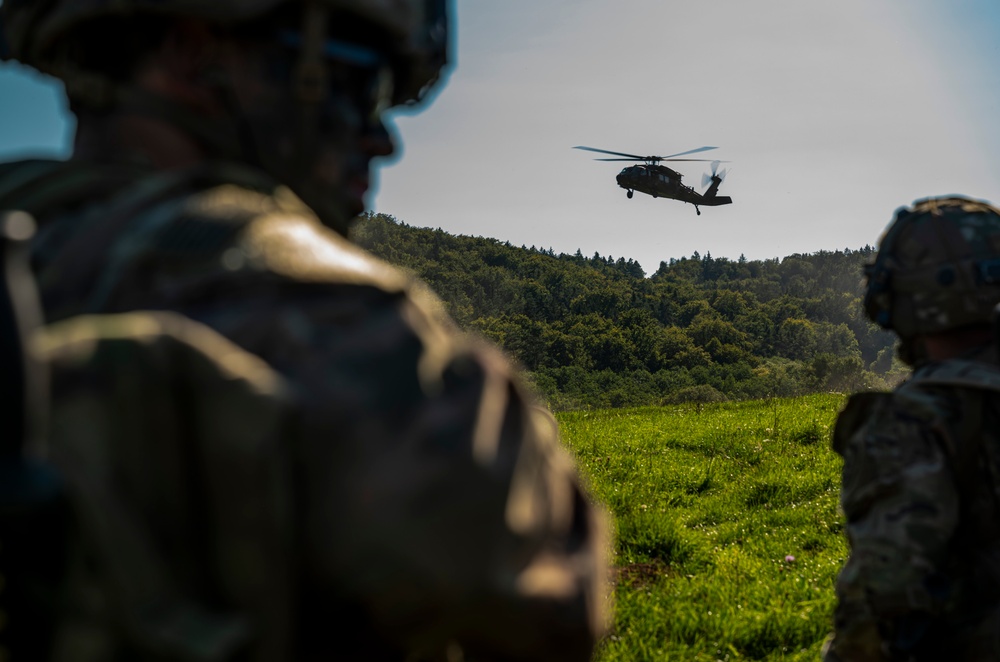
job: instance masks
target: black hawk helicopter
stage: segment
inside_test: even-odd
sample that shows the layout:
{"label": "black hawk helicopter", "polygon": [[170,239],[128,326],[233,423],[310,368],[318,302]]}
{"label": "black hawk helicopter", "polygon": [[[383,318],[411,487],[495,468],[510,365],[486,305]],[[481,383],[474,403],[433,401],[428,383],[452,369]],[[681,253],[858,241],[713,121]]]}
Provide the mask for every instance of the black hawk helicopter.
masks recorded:
{"label": "black hawk helicopter", "polygon": [[[698,206],[718,206],[732,203],[731,197],[717,195],[719,187],[726,175],[726,170],[719,171],[718,167],[723,161],[704,159],[674,158],[718,148],[710,145],[667,156],[641,156],[576,145],[577,149],[613,155],[626,158],[614,158],[594,159],[601,161],[637,161],[643,164],[625,167],[616,177],[619,186],[627,190],[627,198],[632,198],[635,190],[657,197],[674,199],[693,204],[698,215],[702,214]],[[708,186],[704,193],[699,193],[689,186],[682,184],[682,175],[672,169],[659,164],[664,161],[711,162],[711,172],[703,175],[703,186]]]}

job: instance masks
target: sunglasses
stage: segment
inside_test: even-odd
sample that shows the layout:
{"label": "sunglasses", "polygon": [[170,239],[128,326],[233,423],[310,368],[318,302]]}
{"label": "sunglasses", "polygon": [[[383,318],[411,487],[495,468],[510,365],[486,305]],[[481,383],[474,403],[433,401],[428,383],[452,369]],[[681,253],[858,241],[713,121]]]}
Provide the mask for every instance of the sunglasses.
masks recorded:
{"label": "sunglasses", "polygon": [[[328,68],[328,83],[352,100],[370,122],[377,122],[382,113],[394,105],[394,73],[388,58],[381,52],[361,45],[327,37],[322,44],[322,54],[327,61],[336,65]],[[303,40],[301,33],[289,30],[282,30],[278,34],[281,45],[297,53],[302,52]]]}

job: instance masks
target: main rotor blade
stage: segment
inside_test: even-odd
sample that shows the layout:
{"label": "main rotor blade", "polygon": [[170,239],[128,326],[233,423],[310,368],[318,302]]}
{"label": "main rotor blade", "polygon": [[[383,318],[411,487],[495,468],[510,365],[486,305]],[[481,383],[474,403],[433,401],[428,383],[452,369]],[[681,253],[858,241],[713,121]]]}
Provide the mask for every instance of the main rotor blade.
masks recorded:
{"label": "main rotor blade", "polygon": [[647,158],[598,158],[593,160],[600,161],[646,161],[659,162],[663,161],[678,162],[708,162],[713,160],[707,159],[681,159],[671,158],[667,159],[659,157],[649,157]]}
{"label": "main rotor blade", "polygon": [[663,157],[659,157],[662,161],[673,157],[686,155],[716,149],[718,148],[714,146],[704,146],[698,148],[675,154],[670,155]]}
{"label": "main rotor blade", "polygon": [[625,157],[628,157],[634,160],[647,160],[648,157],[639,156],[630,154],[606,150],[591,147],[581,146],[575,146],[574,149],[578,149],[600,153],[608,154]]}

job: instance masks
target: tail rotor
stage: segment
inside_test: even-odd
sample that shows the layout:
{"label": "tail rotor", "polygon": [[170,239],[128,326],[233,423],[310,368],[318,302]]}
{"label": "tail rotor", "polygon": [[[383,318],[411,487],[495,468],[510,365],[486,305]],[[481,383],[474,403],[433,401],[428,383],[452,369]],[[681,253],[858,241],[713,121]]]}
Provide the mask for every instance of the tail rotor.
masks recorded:
{"label": "tail rotor", "polygon": [[702,186],[706,187],[712,184],[720,184],[724,181],[728,171],[725,169],[719,170],[719,165],[723,162],[716,160],[711,162],[711,173],[703,173]]}

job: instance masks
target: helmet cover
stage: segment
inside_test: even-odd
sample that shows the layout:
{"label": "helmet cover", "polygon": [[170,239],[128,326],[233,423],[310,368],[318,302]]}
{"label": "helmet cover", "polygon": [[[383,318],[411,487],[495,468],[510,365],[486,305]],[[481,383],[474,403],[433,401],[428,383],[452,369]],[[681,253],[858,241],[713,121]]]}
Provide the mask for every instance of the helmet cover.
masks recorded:
{"label": "helmet cover", "polygon": [[918,200],[911,208],[900,208],[880,240],[875,262],[866,267],[867,284],[864,305],[867,315],[883,328],[893,330],[904,340],[920,334],[932,334],[971,325],[991,322],[994,309],[1000,300],[1000,211],[985,202],[957,196]]}
{"label": "helmet cover", "polygon": [[[65,36],[90,22],[106,17],[140,15],[156,15],[195,18],[222,23],[237,23],[257,19],[293,0],[58,0],[50,3],[33,0],[5,0],[0,7],[0,55],[6,59],[12,59],[63,79],[69,75],[60,63],[54,47]],[[335,15],[350,15],[376,27],[386,37],[384,46],[396,65],[396,104],[418,101],[437,80],[448,61],[449,40],[448,29],[448,0],[311,0]],[[308,1],[299,0],[298,4],[306,5]]]}

